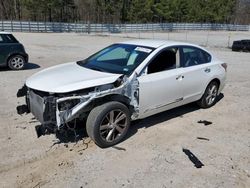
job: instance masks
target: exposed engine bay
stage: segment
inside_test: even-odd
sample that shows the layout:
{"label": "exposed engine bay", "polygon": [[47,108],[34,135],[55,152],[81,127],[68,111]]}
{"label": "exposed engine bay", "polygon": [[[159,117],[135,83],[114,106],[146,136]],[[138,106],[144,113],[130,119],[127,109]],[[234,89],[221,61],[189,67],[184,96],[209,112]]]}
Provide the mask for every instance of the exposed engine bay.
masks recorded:
{"label": "exposed engine bay", "polygon": [[87,118],[88,114],[96,105],[101,104],[107,101],[112,100],[116,100],[127,103],[129,105],[131,113],[131,119],[137,119],[139,112],[139,91],[138,89],[139,85],[136,74],[129,79],[125,76],[122,76],[113,83],[94,87],[76,91],[67,93],[52,93],[40,91],[30,88],[25,85],[20,89],[18,90],[17,97],[26,97],[26,105],[17,106],[17,110],[18,114],[30,113],[30,111],[41,124],[41,127],[36,129],[38,137],[44,134],[47,130],[54,131],[59,130],[69,123],[77,119],[82,120]]}

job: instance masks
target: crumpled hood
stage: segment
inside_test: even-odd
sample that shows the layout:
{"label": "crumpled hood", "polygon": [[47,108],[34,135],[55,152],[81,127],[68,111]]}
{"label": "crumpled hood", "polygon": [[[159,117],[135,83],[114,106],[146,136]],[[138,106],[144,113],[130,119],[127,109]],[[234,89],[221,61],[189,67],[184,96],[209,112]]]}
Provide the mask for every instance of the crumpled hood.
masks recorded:
{"label": "crumpled hood", "polygon": [[112,83],[116,81],[122,74],[115,74],[102,72],[89,69],[83,67],[79,65],[75,62],[72,63],[68,63],[55,66],[45,69],[33,75],[26,80],[26,86],[33,89],[41,91],[49,92],[54,93],[65,93],[96,86]]}

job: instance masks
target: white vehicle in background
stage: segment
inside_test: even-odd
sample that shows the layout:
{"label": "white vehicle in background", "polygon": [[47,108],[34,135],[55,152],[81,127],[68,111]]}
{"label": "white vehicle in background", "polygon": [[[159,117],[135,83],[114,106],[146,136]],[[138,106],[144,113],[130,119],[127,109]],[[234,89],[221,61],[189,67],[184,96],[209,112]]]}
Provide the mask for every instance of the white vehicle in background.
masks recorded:
{"label": "white vehicle in background", "polygon": [[[95,142],[99,147],[108,147],[119,143],[125,136],[129,128],[131,120],[141,119],[182,105],[196,101],[203,108],[208,108],[214,105],[217,97],[225,85],[227,64],[217,59],[207,51],[199,46],[185,43],[156,40],[137,40],[114,44],[81,61],[59,65],[41,71],[28,78],[25,84],[27,89],[26,95],[27,107],[32,113],[41,123],[44,128],[43,130],[50,129],[58,130],[69,123],[73,122],[77,119],[86,120],[86,129],[88,134]],[[19,112],[23,110],[23,106],[18,108]],[[19,97],[21,94],[23,90],[19,90]]]}

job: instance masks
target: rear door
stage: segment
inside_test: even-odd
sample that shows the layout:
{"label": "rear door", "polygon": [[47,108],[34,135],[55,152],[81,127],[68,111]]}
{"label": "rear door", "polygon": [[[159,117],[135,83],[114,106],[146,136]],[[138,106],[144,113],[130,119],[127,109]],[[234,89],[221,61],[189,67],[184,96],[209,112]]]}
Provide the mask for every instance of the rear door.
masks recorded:
{"label": "rear door", "polygon": [[205,89],[207,84],[211,78],[211,76],[213,69],[211,62],[211,55],[201,49],[195,47],[189,46],[183,46],[181,49],[182,55],[181,62],[181,66],[183,69],[183,80],[182,84],[183,90],[183,101],[184,103],[188,103],[200,99]]}

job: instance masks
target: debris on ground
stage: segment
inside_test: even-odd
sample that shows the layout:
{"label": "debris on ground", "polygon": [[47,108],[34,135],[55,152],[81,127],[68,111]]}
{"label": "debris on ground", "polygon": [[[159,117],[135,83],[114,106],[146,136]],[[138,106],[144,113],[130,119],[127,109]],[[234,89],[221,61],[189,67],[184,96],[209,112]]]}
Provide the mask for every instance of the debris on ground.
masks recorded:
{"label": "debris on ground", "polygon": [[24,126],[16,126],[16,128],[25,129],[27,128]]}
{"label": "debris on ground", "polygon": [[205,120],[199,120],[198,123],[203,124],[206,126],[212,124],[212,122]]}
{"label": "debris on ground", "polygon": [[193,163],[196,168],[203,168],[201,167],[205,165],[193,154],[190,150],[186,149],[183,148],[183,151]]}
{"label": "debris on ground", "polygon": [[118,150],[126,151],[126,149],[121,147],[115,146],[111,147]]}
{"label": "debris on ground", "polygon": [[209,141],[209,139],[207,138],[201,137],[197,137],[197,139]]}

